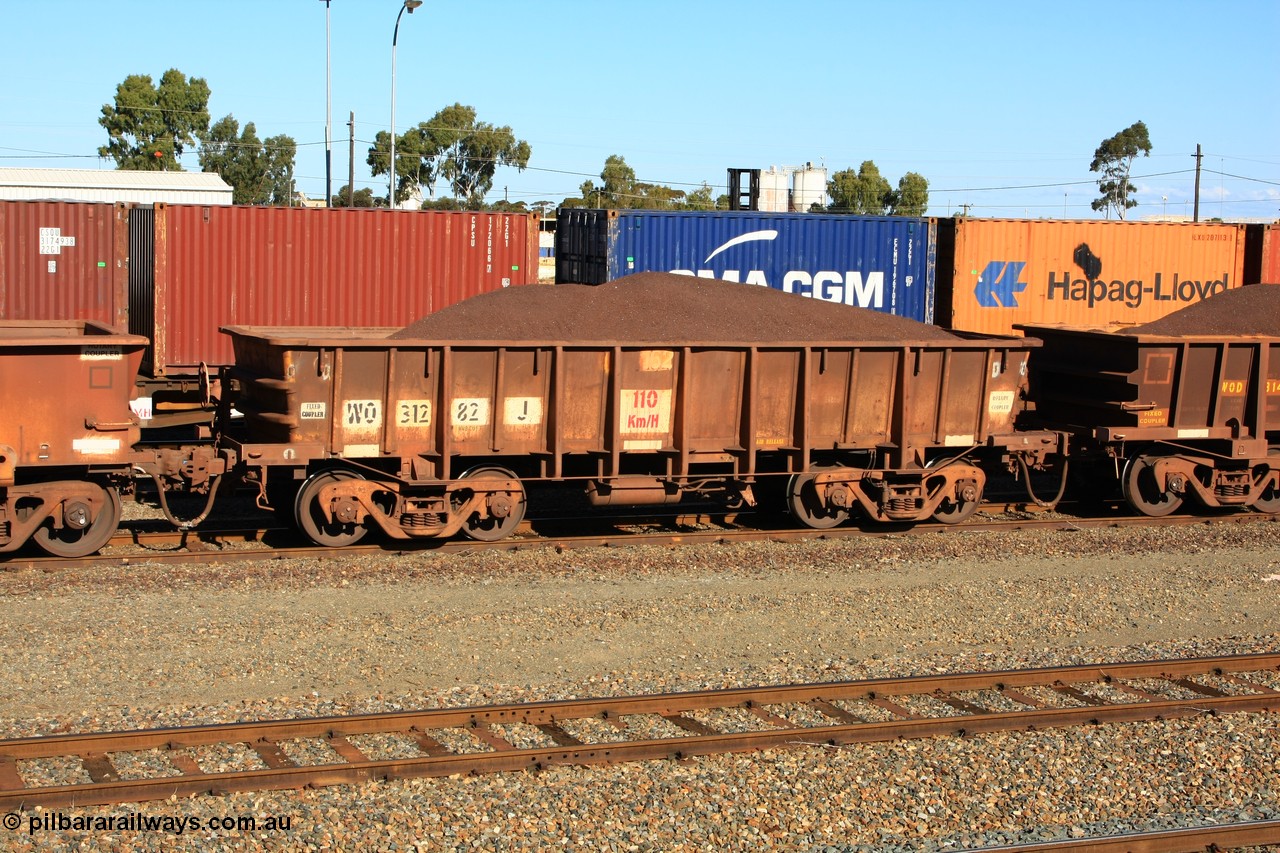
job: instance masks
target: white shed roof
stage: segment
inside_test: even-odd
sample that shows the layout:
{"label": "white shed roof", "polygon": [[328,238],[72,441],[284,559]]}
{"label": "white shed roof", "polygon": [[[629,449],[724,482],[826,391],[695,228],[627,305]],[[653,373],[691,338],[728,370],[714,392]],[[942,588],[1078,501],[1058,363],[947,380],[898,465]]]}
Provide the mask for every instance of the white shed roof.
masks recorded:
{"label": "white shed roof", "polygon": [[0,199],[13,200],[51,199],[104,202],[175,203],[227,205],[232,204],[232,189],[217,173],[90,169],[0,168]]}

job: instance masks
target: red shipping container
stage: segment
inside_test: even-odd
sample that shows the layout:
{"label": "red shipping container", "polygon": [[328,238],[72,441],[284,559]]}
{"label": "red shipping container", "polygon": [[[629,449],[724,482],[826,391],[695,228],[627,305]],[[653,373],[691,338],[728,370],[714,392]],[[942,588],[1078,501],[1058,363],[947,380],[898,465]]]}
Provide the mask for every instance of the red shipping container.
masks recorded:
{"label": "red shipping container", "polygon": [[0,320],[89,320],[120,328],[127,328],[128,205],[104,203],[0,200]]}
{"label": "red shipping container", "polygon": [[231,341],[217,330],[227,325],[366,327],[404,327],[423,316],[472,296],[509,286],[538,283],[539,216],[532,213],[507,213],[155,205],[154,287],[153,319],[143,328],[135,315],[131,331],[153,338],[153,355],[144,369],[156,377],[190,374],[202,363],[211,367],[233,363]]}

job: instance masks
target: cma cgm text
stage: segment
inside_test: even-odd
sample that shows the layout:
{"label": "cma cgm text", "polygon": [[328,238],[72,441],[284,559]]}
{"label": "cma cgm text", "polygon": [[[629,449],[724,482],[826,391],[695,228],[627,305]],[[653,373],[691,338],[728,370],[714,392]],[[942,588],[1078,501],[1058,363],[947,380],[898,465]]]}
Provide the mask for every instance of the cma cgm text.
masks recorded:
{"label": "cma cgm text", "polygon": [[1154,273],[1154,283],[1146,284],[1143,280],[1113,281],[1072,279],[1070,272],[1064,272],[1061,279],[1053,272],[1049,273],[1048,300],[1059,299],[1076,302],[1087,302],[1089,308],[1104,302],[1112,303],[1121,302],[1132,309],[1140,306],[1144,300],[1187,302],[1195,302],[1229,289],[1229,275],[1224,272],[1220,279],[1212,280],[1181,279],[1175,272],[1171,282],[1164,279],[1161,273]]}
{"label": "cma cgm text", "polygon": [[[783,274],[780,290],[825,301],[866,308],[882,309],[884,302],[884,271],[869,272],[864,279],[862,272],[855,270],[842,273],[835,271],[821,271],[810,273],[806,271],[792,270]],[[718,273],[711,270],[686,270],[676,269],[672,273],[768,287],[772,286],[763,270],[749,270],[744,278],[739,270],[728,270]],[[910,277],[905,283],[910,286]]]}

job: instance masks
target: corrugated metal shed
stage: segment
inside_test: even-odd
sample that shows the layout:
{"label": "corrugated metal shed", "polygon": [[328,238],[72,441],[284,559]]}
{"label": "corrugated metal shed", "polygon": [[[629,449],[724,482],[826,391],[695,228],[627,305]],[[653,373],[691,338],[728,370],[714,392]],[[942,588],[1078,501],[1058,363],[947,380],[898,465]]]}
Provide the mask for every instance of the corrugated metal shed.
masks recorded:
{"label": "corrugated metal shed", "polygon": [[181,204],[232,205],[232,189],[217,173],[121,170],[0,168],[0,200],[64,200],[114,203],[121,202],[148,204],[159,202]]}

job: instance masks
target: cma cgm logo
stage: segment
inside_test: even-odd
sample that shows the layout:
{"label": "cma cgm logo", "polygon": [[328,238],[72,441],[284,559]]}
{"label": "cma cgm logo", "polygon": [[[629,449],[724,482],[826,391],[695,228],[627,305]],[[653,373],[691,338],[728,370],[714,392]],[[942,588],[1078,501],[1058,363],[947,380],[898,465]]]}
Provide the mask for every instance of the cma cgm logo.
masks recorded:
{"label": "cma cgm logo", "polygon": [[[857,270],[808,272],[803,270],[789,270],[783,273],[780,282],[771,282],[763,269],[747,269],[745,278],[741,269],[728,269],[718,274],[713,269],[673,269],[672,273],[769,287],[825,301],[867,308],[882,308],[884,301],[884,273],[880,271],[869,272],[864,280],[862,272]],[[703,262],[704,266],[722,253],[734,247],[749,243],[777,240],[777,230],[761,230],[740,235],[717,247]],[[894,238],[894,258],[896,262],[899,241]]]}
{"label": "cma cgm logo", "polygon": [[1011,262],[991,261],[978,278],[974,291],[980,305],[985,308],[1018,308],[1016,294],[1026,289],[1027,284],[1019,279],[1028,262],[1022,261]]}

